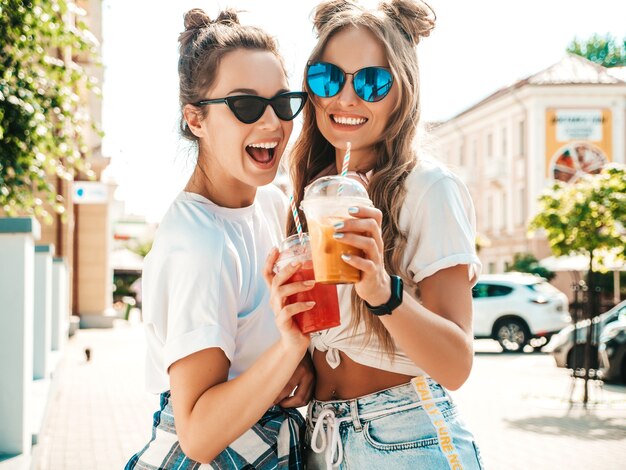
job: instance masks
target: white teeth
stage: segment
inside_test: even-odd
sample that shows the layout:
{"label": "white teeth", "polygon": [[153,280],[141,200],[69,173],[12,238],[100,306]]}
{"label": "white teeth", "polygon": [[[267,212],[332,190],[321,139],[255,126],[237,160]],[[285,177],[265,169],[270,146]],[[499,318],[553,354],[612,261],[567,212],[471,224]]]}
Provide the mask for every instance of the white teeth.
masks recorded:
{"label": "white teeth", "polygon": [[262,148],[271,149],[275,148],[278,144],[278,142],[267,142],[265,143],[257,143],[249,144],[249,147]]}
{"label": "white teeth", "polygon": [[334,121],[340,124],[349,125],[359,125],[364,123],[368,120],[364,118],[354,118],[338,116],[333,115],[332,117]]}

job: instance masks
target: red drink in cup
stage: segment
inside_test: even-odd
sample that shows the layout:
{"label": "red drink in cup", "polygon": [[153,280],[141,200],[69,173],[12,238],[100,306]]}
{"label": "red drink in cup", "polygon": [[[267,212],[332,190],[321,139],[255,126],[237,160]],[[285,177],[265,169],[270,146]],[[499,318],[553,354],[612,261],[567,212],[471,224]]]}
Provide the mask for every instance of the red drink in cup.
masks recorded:
{"label": "red drink in cup", "polygon": [[[302,332],[306,334],[335,327],[340,325],[340,316],[338,298],[336,286],[316,283],[314,287],[310,290],[292,295],[287,298],[287,303],[315,301],[315,306],[310,310],[297,314],[294,319]],[[315,279],[308,234],[304,233],[303,238],[303,243],[301,243],[299,236],[295,235],[289,237],[282,242],[280,248],[280,255],[275,267],[276,272],[292,262],[302,263],[301,268],[289,279],[289,283]]]}

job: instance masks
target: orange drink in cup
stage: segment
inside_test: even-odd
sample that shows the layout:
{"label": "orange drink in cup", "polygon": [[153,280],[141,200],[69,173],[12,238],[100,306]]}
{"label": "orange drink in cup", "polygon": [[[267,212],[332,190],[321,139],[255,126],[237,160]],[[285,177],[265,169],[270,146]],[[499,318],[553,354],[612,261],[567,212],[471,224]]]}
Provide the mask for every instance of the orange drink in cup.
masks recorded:
{"label": "orange drink in cup", "polygon": [[360,281],[360,271],[344,262],[340,255],[345,254],[357,256],[362,256],[363,252],[332,237],[335,232],[334,225],[352,217],[347,210],[352,206],[369,206],[373,205],[364,186],[353,179],[341,176],[327,176],[317,180],[307,187],[302,204],[306,218],[311,241],[312,257],[316,281],[325,284],[341,284],[354,283]]}

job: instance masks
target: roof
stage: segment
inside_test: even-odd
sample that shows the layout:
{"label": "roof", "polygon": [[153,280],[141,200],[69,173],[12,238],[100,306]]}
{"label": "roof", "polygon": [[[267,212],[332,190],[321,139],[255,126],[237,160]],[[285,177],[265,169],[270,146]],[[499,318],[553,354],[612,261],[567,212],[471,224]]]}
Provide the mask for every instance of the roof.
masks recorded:
{"label": "roof", "polygon": [[565,85],[588,85],[592,84],[603,85],[626,85],[626,72],[618,69],[626,69],[626,67],[621,67],[609,69],[578,55],[568,53],[562,60],[541,71],[514,83],[497,91],[450,119],[451,120],[461,116],[485,104],[509,93],[514,90],[519,89],[527,85],[540,86]]}
{"label": "roof", "polygon": [[534,75],[526,79],[529,84],[536,85],[584,84],[620,84],[622,81],[610,73],[608,69],[585,58],[574,54],[567,54],[561,61]]}
{"label": "roof", "polygon": [[610,74],[615,77],[621,80],[626,82],[626,66],[621,66],[623,67],[612,67],[607,69]]}

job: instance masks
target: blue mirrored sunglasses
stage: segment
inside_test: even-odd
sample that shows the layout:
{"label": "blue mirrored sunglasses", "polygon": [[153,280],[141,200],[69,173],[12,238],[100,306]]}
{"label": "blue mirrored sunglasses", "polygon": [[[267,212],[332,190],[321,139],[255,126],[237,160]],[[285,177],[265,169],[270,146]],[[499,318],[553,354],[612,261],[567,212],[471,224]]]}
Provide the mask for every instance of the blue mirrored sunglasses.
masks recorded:
{"label": "blue mirrored sunglasses", "polygon": [[353,79],[353,87],[358,97],[368,102],[376,102],[381,100],[390,92],[393,82],[393,77],[389,68],[377,66],[363,68],[353,73],[348,73],[344,71],[339,67],[331,63],[321,62],[316,62],[308,65],[307,72],[307,83],[311,92],[320,97],[326,98],[335,96],[339,93],[345,84],[347,75],[352,75]]}

